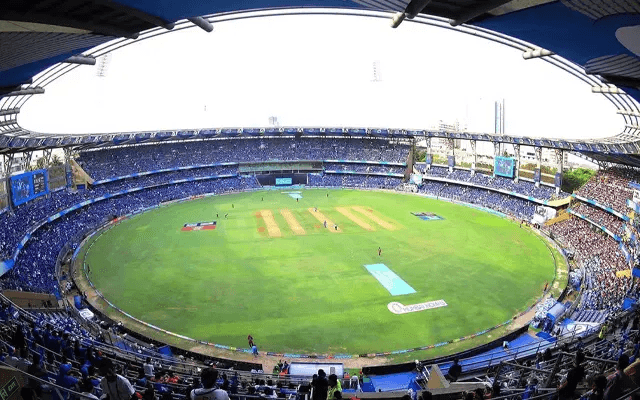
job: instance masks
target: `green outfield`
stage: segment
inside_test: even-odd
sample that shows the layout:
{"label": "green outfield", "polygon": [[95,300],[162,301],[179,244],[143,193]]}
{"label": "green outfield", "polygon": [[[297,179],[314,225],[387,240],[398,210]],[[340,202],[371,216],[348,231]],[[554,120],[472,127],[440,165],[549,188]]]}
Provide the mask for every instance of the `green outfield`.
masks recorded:
{"label": "green outfield", "polygon": [[[472,334],[508,320],[540,296],[545,282],[553,282],[555,267],[553,257],[545,243],[528,229],[520,228],[518,224],[472,208],[412,195],[348,190],[302,190],[298,201],[282,190],[217,196],[158,208],[120,223],[94,240],[85,257],[93,283],[115,306],[148,323],[192,338],[237,347],[247,347],[247,335],[251,333],[261,351],[301,353],[338,353],[357,354],[398,350],[437,343]],[[396,315],[388,305],[394,301],[406,306],[444,299],[446,306]],[[182,231],[184,224],[216,221],[214,230]],[[432,213],[444,219],[426,221],[411,213]],[[383,264],[381,272],[369,272],[365,265]],[[408,294],[391,295],[406,286],[416,292]]]}

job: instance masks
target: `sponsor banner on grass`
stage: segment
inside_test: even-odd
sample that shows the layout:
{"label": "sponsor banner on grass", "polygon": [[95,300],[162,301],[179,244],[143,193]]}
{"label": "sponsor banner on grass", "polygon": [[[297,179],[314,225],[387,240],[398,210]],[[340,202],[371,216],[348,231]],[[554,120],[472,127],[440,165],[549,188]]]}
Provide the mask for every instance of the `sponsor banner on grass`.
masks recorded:
{"label": "sponsor banner on grass", "polygon": [[216,221],[211,221],[213,222],[206,222],[190,223],[184,224],[183,228],[180,230],[185,231],[189,231],[208,230],[212,230],[216,228]]}
{"label": "sponsor banner on grass", "polygon": [[436,300],[427,302],[409,305],[404,305],[398,302],[392,302],[388,304],[388,308],[392,313],[397,314],[406,314],[406,313],[422,311],[437,308],[444,307],[448,304],[443,300]]}

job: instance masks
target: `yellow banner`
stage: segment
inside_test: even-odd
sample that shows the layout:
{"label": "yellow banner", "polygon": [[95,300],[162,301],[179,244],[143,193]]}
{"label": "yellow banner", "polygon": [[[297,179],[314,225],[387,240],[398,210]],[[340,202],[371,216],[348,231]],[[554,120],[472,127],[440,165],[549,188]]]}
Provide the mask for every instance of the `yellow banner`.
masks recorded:
{"label": "yellow banner", "polygon": [[618,271],[616,272],[616,276],[620,278],[621,277],[631,277],[631,269],[627,269],[627,270]]}

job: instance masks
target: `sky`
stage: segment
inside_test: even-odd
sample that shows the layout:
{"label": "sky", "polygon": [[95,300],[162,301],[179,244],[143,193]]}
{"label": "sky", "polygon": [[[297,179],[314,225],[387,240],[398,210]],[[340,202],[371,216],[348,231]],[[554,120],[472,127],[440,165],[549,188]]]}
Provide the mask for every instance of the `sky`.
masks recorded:
{"label": "sky", "polygon": [[[583,139],[616,135],[623,130],[623,123],[612,105],[601,95],[591,93],[590,87],[569,74],[541,60],[524,60],[520,51],[473,36],[405,21],[398,29],[390,28],[388,20],[348,16],[286,16],[217,23],[212,34],[196,28],[169,34],[136,43],[111,53],[105,77],[97,77],[97,66],[82,66],[46,87],[46,94],[32,97],[21,110],[19,124],[32,131],[54,133],[101,133],[177,129],[231,127],[266,127],[273,115],[282,126],[382,127],[429,130],[441,121],[448,123],[458,122],[470,132],[494,132],[494,101],[505,99],[505,133],[515,135]],[[379,66],[379,81],[374,81],[374,62]]]}

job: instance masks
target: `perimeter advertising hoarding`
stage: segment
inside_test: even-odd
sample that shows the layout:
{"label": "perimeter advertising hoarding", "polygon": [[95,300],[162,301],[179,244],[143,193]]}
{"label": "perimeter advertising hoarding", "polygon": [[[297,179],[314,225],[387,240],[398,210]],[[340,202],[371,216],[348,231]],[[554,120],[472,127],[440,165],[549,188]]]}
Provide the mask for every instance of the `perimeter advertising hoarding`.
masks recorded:
{"label": "perimeter advertising hoarding", "polygon": [[508,157],[495,156],[494,165],[495,175],[504,177],[513,178],[514,176],[515,163],[515,159]]}
{"label": "perimeter advertising hoarding", "polygon": [[13,205],[16,206],[23,204],[35,198],[45,195],[49,193],[48,180],[48,170],[42,169],[13,176],[10,178],[11,196]]}

